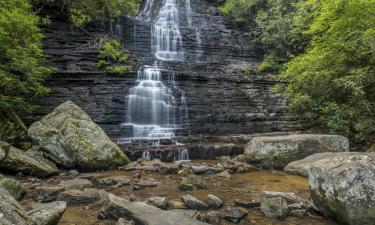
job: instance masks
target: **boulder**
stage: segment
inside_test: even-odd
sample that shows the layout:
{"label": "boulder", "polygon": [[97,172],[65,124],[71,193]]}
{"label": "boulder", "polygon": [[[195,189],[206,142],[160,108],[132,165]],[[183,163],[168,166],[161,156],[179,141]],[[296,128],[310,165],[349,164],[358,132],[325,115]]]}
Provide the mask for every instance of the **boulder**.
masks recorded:
{"label": "boulder", "polygon": [[227,207],[221,214],[223,218],[234,223],[238,223],[249,214],[248,213],[246,210],[239,207]]}
{"label": "boulder", "polygon": [[196,191],[202,189],[207,189],[207,183],[203,180],[199,178],[195,177],[187,177],[182,180],[179,187],[181,191]]}
{"label": "boulder", "polygon": [[342,223],[351,225],[374,224],[375,218],[375,153],[364,153],[353,155],[348,154],[331,158],[319,160],[313,164],[309,170],[309,181],[311,194],[315,204],[324,215],[335,219]]}
{"label": "boulder", "polygon": [[294,161],[288,164],[284,169],[285,172],[305,177],[308,177],[308,171],[314,163],[322,159],[333,158],[342,155],[357,155],[362,153],[350,152],[345,152],[337,153],[331,152],[327,152],[325,153],[317,153],[300,160]]}
{"label": "boulder", "polygon": [[128,185],[130,185],[131,181],[129,177],[122,175],[120,176],[114,176],[106,178],[99,179],[98,182],[100,186],[111,186],[120,187]]}
{"label": "boulder", "polygon": [[21,173],[27,175],[42,177],[46,177],[58,173],[58,170],[55,164],[46,159],[39,153],[32,151],[28,151],[26,152],[9,145],[8,143],[0,141],[0,169],[2,169],[16,173]]}
{"label": "boulder", "polygon": [[162,174],[177,174],[179,169],[179,167],[175,164],[168,164],[164,163],[159,166],[159,172]]}
{"label": "boulder", "polygon": [[282,197],[267,197],[262,199],[260,208],[263,214],[268,218],[283,218],[287,217],[289,212],[288,207],[287,201]]}
{"label": "boulder", "polygon": [[65,188],[61,186],[37,186],[39,187],[35,187],[35,189],[32,195],[32,199],[37,202],[44,203],[56,201],[57,197],[61,192],[65,191]]}
{"label": "boulder", "polygon": [[15,225],[13,224],[22,225],[33,225],[33,224],[30,218],[11,194],[8,193],[4,188],[0,187],[0,224],[3,225]]}
{"label": "boulder", "polygon": [[166,209],[167,207],[167,198],[163,197],[151,197],[147,199],[146,198],[146,203],[150,205],[154,206],[161,209]]}
{"label": "boulder", "polygon": [[183,225],[202,225],[206,224],[190,217],[184,213],[180,211],[170,210],[172,211],[166,211],[142,202],[131,202],[125,199],[116,196],[112,194],[108,194],[108,199],[103,207],[99,213],[102,218],[112,219],[117,220],[120,218],[125,218],[134,221],[138,225],[176,225],[174,224]]}
{"label": "boulder", "polygon": [[202,222],[204,222],[210,224],[219,225],[223,223],[221,223],[221,219],[222,217],[221,212],[217,211],[211,211],[204,214],[199,213],[194,217],[197,219]]}
{"label": "boulder", "polygon": [[7,189],[8,193],[12,195],[16,200],[20,200],[27,192],[27,190],[23,184],[16,180],[12,178],[7,177],[0,175],[0,187],[3,187],[6,191]]}
{"label": "boulder", "polygon": [[58,195],[57,200],[58,201],[63,201],[67,203],[70,207],[71,206],[88,205],[93,203],[100,199],[99,198],[98,190],[90,188],[88,189],[84,189],[83,191],[79,190],[70,190],[62,192]]}
{"label": "boulder", "polygon": [[303,134],[297,134],[295,135],[266,137],[256,137],[247,144],[245,148],[245,153],[248,162],[257,164],[263,167],[281,169],[291,162],[302,159],[315,153],[326,152],[344,152],[349,151],[349,143],[347,138],[342,136],[334,135]]}
{"label": "boulder", "polygon": [[66,203],[62,201],[58,201],[56,202],[46,203],[40,204],[27,213],[32,219],[35,225],[57,225],[64,212],[67,207]]}
{"label": "boulder", "polygon": [[181,198],[184,203],[188,208],[196,210],[208,210],[209,208],[209,206],[205,203],[190,195],[185,195],[181,197]]}
{"label": "boulder", "polygon": [[120,218],[117,223],[116,225],[134,225],[136,224],[132,221],[127,220],[123,218]]}
{"label": "boulder", "polygon": [[193,173],[199,175],[208,175],[218,173],[223,171],[223,169],[212,167],[204,165],[193,165],[191,168]]}
{"label": "boulder", "polygon": [[205,201],[210,208],[213,209],[220,209],[223,205],[223,201],[221,199],[214,195],[210,194],[207,197],[206,201]]}
{"label": "boulder", "polygon": [[68,101],[58,106],[52,113],[47,115],[30,127],[28,131],[29,136],[33,139],[34,145],[38,150],[43,152],[46,157],[58,164],[68,168],[76,167],[82,170],[88,171],[92,171],[100,169],[110,169],[126,164],[130,161],[117,145],[113,143],[100,127],[92,121],[86,113],[71,101]]}

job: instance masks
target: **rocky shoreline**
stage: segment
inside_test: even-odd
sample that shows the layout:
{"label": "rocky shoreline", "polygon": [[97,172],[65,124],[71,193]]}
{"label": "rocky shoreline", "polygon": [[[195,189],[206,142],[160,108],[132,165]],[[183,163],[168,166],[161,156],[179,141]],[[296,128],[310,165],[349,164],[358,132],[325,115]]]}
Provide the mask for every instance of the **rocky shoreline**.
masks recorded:
{"label": "rocky shoreline", "polygon": [[328,217],[340,223],[352,225],[375,224],[375,153],[349,152],[350,148],[347,139],[341,136],[312,134],[274,135],[253,138],[243,146],[243,154],[235,156],[218,156],[229,155],[227,151],[221,151],[210,157],[215,159],[205,161],[201,160],[164,162],[158,159],[129,161],[127,157],[87,115],[87,114],[72,102],[68,101],[59,106],[52,112],[29,128],[28,133],[33,142],[28,150],[20,150],[4,142],[0,142],[0,166],[1,170],[0,183],[0,224],[40,225],[73,224],[79,225],[104,224],[152,224],[156,225],[177,224],[280,224],[332,225],[337,224]]}

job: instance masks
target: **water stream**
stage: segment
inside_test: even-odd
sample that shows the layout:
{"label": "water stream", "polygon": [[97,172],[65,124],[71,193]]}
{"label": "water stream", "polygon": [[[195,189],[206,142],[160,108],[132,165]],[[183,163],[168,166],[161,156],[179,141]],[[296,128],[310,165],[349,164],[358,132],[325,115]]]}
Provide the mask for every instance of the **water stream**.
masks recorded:
{"label": "water stream", "polygon": [[[157,141],[161,139],[174,139],[176,130],[180,128],[177,124],[182,122],[188,117],[187,106],[187,100],[184,91],[179,88],[176,76],[173,73],[173,71],[168,71],[168,79],[163,78],[163,71],[167,70],[166,66],[169,62],[185,60],[185,52],[183,48],[183,38],[180,29],[180,18],[185,18],[188,27],[192,28],[192,13],[190,0],[179,1],[175,0],[164,0],[157,14],[153,17],[153,8],[157,1],[151,0],[147,0],[143,9],[136,19],[152,23],[151,34],[151,48],[153,52],[155,60],[154,65],[145,65],[140,68],[137,74],[136,85],[130,89],[129,93],[126,97],[126,103],[127,119],[123,126],[132,128],[132,136],[125,139],[149,139]],[[175,160],[184,160],[189,159],[188,150],[178,143],[179,148],[175,155]],[[149,152],[143,154],[143,158],[149,159],[151,157]],[[196,28],[198,44],[200,45],[199,31]],[[185,11],[180,13],[181,8]],[[161,64],[165,67],[157,66]]]}

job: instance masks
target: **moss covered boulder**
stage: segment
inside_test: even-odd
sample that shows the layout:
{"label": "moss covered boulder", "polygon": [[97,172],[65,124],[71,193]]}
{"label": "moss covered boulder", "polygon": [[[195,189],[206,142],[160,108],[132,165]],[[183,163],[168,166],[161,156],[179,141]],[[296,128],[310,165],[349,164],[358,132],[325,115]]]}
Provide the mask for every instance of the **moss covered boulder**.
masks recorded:
{"label": "moss covered boulder", "polygon": [[27,190],[23,184],[15,179],[8,177],[6,177],[0,174],[0,187],[2,187],[10,193],[14,198],[18,200],[22,198],[27,192]]}
{"label": "moss covered boulder", "polygon": [[303,134],[302,134],[297,135],[257,137],[251,140],[245,147],[245,154],[247,162],[259,164],[261,167],[282,169],[291,162],[302,159],[315,153],[324,152],[344,152],[349,151],[349,143],[347,138],[342,136],[334,135]]}
{"label": "moss covered boulder", "polygon": [[208,186],[206,182],[198,177],[187,177],[182,180],[179,187],[181,191],[195,191],[203,189],[207,189]]}
{"label": "moss covered boulder", "polygon": [[12,146],[5,142],[0,141],[0,170],[4,170],[8,172],[19,173],[32,176],[45,177],[58,173],[58,170],[55,164],[48,160],[44,158],[40,152],[30,151],[25,152]]}
{"label": "moss covered boulder", "polygon": [[77,168],[86,171],[92,171],[100,169],[111,169],[126,164],[130,161],[117,145],[113,143],[110,139],[98,125],[94,123],[86,113],[71,101],[67,101],[59,106],[51,113],[42,118],[41,120],[35,123],[29,128],[28,133],[32,138],[36,149],[43,152],[45,156],[57,164],[67,168]]}
{"label": "moss covered boulder", "polygon": [[315,204],[324,215],[332,218],[344,224],[352,225],[375,224],[375,153],[364,153],[359,155],[357,154],[353,155],[347,154],[333,158],[322,159],[314,163],[309,170],[309,181],[311,194]]}

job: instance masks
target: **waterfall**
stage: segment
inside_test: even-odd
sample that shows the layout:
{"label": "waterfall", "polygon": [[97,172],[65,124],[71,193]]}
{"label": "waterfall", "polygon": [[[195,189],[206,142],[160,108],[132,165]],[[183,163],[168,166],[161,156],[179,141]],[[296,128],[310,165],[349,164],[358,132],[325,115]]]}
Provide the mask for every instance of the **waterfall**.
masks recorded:
{"label": "waterfall", "polygon": [[138,16],[137,18],[145,20],[151,20],[151,16],[152,8],[154,1],[155,0],[147,0],[145,6]]}
{"label": "waterfall", "polygon": [[144,151],[142,155],[142,159],[147,160],[151,160],[151,155],[149,151]]}
{"label": "waterfall", "polygon": [[178,150],[175,154],[175,161],[183,161],[190,160],[189,155],[188,149],[184,148],[180,149],[178,149]]}

